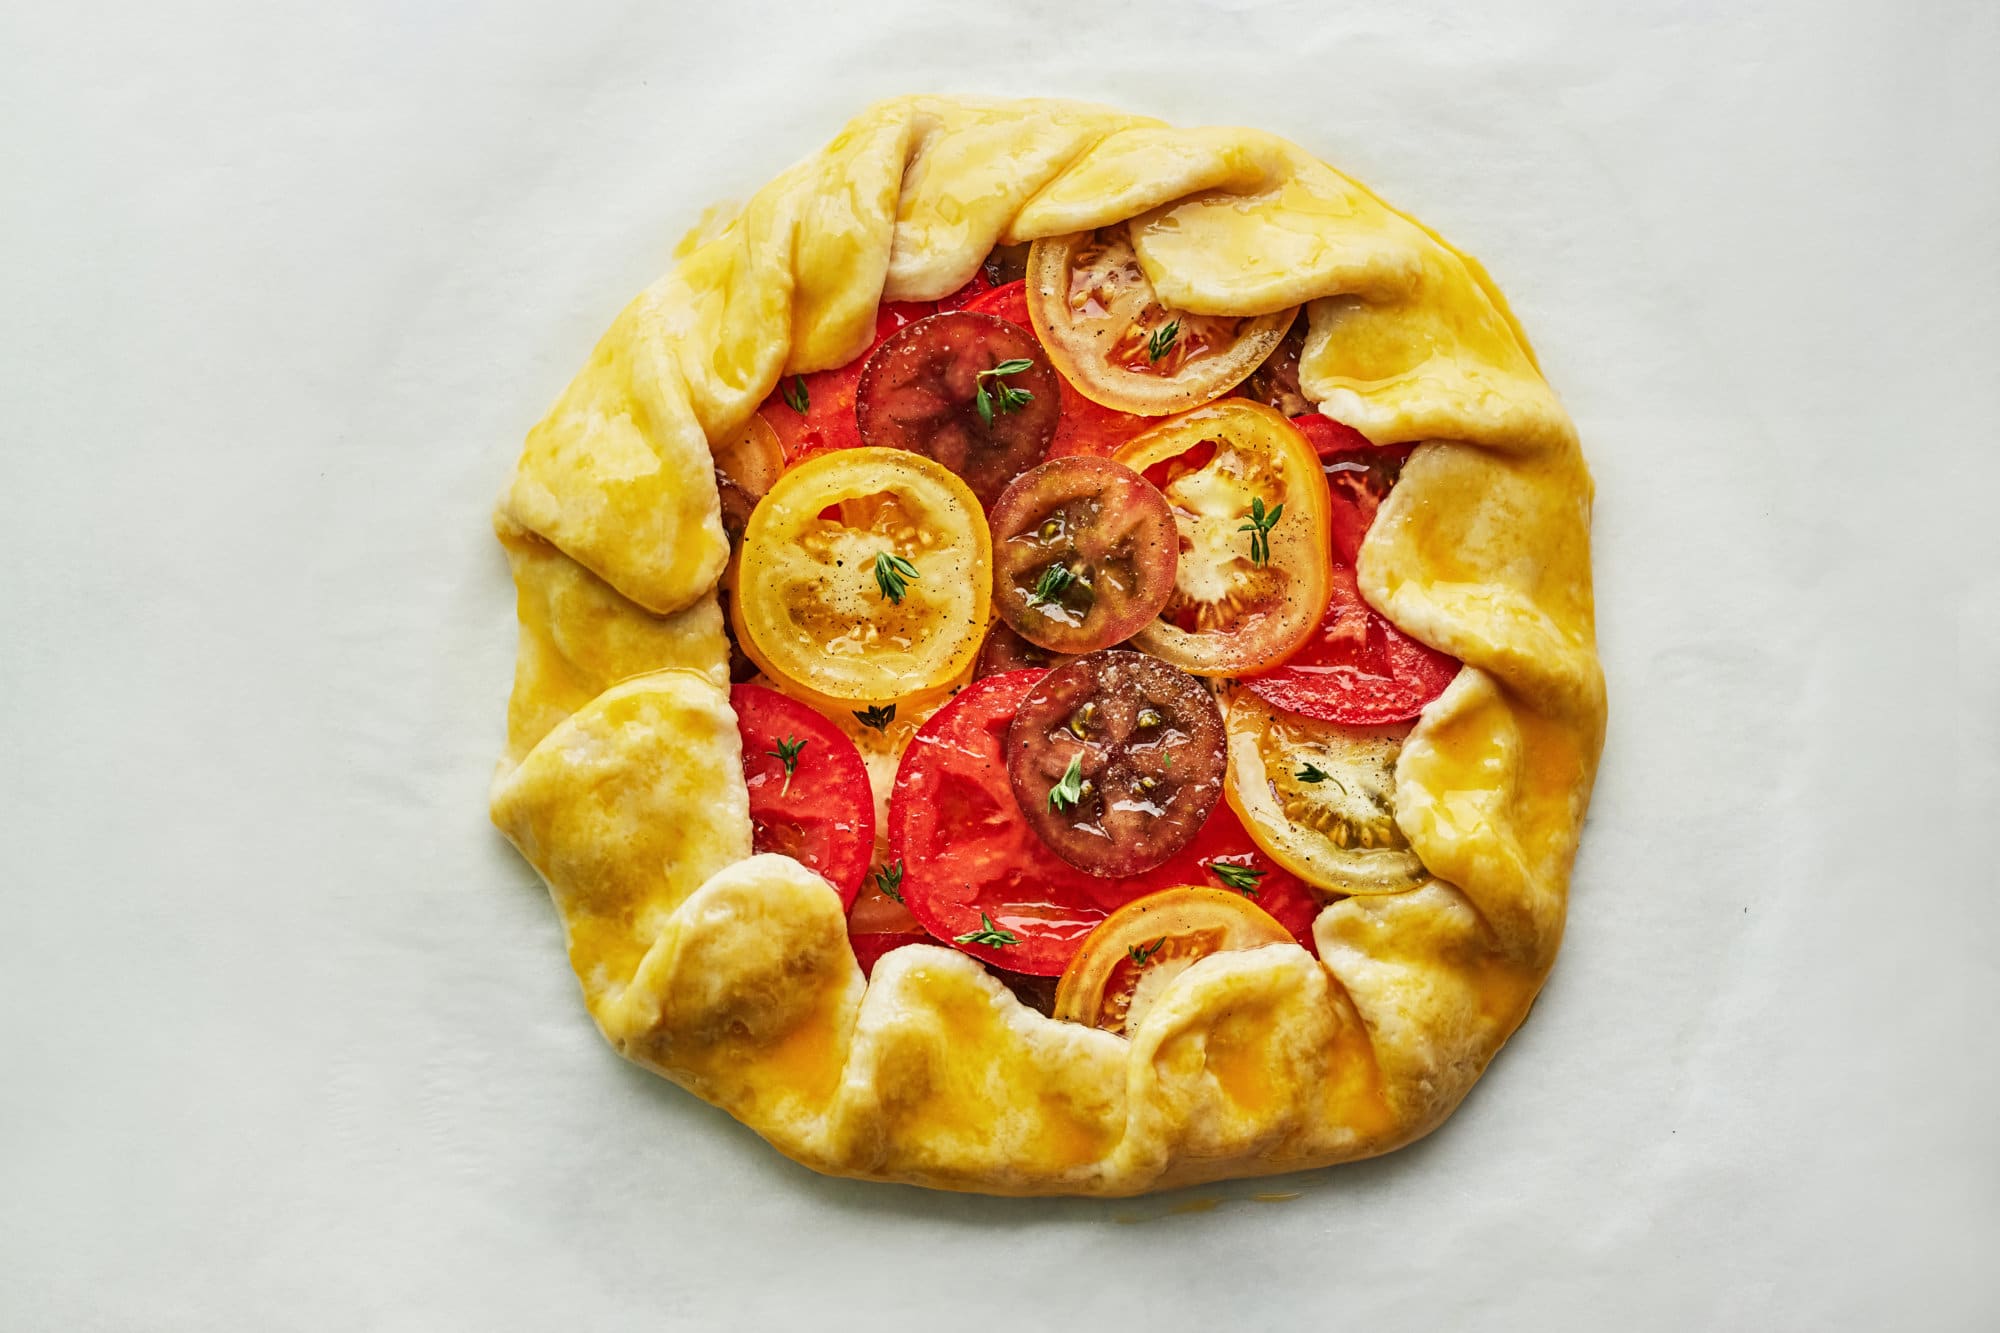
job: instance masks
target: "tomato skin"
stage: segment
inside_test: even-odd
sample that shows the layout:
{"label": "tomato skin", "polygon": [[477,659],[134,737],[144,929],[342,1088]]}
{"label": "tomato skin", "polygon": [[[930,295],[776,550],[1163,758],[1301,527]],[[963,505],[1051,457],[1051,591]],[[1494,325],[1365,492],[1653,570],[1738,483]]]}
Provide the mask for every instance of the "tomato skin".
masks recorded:
{"label": "tomato skin", "polygon": [[[1059,976],[1090,932],[1113,910],[1146,893],[1183,884],[1219,884],[1209,865],[1216,861],[1262,871],[1252,901],[1283,923],[1304,948],[1317,952],[1310,930],[1320,899],[1258,848],[1226,802],[1219,803],[1193,841],[1159,867],[1139,875],[1113,879],[1091,876],[1056,857],[1027,824],[1014,799],[1003,748],[1006,733],[1021,701],[1046,672],[1024,669],[977,680],[923,725],[906,752],[889,802],[890,855],[904,865],[903,896],[914,918],[939,941],[1008,970],[1039,976]],[[1021,941],[1009,946],[961,945],[955,938],[981,929],[981,912]]]}
{"label": "tomato skin", "polygon": [[[1109,458],[1125,441],[1158,424],[1159,418],[1126,413],[1097,403],[1077,390],[1067,379],[1059,375],[1062,413],[1047,455],[1051,458],[1075,454]],[[1029,314],[1024,280],[1000,285],[966,303],[966,309],[997,316],[1026,329],[1039,345]]]}
{"label": "tomato skin", "polygon": [[[730,690],[741,739],[755,851],[789,854],[830,882],[840,895],[843,909],[853,904],[867,870],[876,838],[873,802],[860,754],[837,727],[808,706],[762,686],[739,684]],[[804,741],[789,775],[775,751],[790,741]]]}

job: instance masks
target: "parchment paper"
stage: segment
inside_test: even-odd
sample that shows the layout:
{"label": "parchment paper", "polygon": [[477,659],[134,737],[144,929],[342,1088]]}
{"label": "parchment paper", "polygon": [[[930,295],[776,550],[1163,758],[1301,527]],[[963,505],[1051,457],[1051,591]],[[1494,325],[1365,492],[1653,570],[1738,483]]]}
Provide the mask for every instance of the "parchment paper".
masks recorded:
{"label": "parchment paper", "polygon": [[[15,5],[0,21],[0,498],[0,1328],[30,1330],[691,1328],[1987,1329],[2000,1325],[1995,803],[2000,796],[2000,542],[1995,542],[2000,12],[1986,4],[1203,3],[509,4]],[[1579,422],[1598,481],[1597,583],[1613,719],[1560,963],[1532,1018],[1445,1130],[1382,1162],[1133,1203],[1008,1202],[820,1180],[687,1095],[616,1060],[589,1028],[540,887],[484,819],[514,649],[511,592],[486,516],[521,437],[707,202],[749,192],[875,97],[915,89],[1082,96],[1193,123],[1243,122],[1288,134],[1346,168],[1490,264]]]}

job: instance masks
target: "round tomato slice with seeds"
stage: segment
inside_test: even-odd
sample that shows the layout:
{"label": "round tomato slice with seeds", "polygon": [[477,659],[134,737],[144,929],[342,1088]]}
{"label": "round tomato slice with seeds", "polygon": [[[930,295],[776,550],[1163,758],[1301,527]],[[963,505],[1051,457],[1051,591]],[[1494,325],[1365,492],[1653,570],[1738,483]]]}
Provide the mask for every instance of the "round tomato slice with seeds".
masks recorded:
{"label": "round tomato slice with seeds", "polygon": [[1007,736],[1008,768],[1014,795],[1030,827],[1065,861],[1096,876],[1127,877],[1160,865],[1191,842],[1220,800],[1225,762],[1225,741],[1221,716],[1209,691],[1192,677],[1142,653],[1108,649],[1088,655],[1049,673],[1024,696]]}
{"label": "round tomato slice with seeds", "polygon": [[1173,593],[1159,617],[1133,636],[1134,645],[1192,674],[1214,677],[1235,676],[1270,667],[1290,656],[1318,624],[1327,605],[1330,538],[1327,489],[1318,458],[1294,426],[1271,409],[1233,397],[1173,419],[1122,446],[1117,458],[1158,485],[1173,511],[1181,540]]}
{"label": "round tomato slice with seeds", "polygon": [[786,854],[826,878],[840,894],[843,908],[855,902],[875,844],[875,816],[866,772],[858,753],[838,728],[808,706],[762,686],[735,685],[730,700],[738,718],[755,851]]}
{"label": "round tomato slice with seeds", "polygon": [[1240,895],[1201,886],[1174,886],[1130,902],[1111,915],[1078,952],[1060,979],[1053,1016],[1127,1036],[1137,1029],[1171,982],[1196,962],[1215,953],[1293,943],[1291,933],[1276,919]]}
{"label": "round tomato slice with seeds", "polygon": [[1174,517],[1160,491],[1132,470],[1106,459],[1071,457],[1043,462],[1012,483],[989,510],[994,550],[994,601],[999,614],[1024,638],[1053,652],[1082,655],[1121,642],[1156,617],[1173,591],[1179,539]]}
{"label": "round tomato slice with seeds", "polygon": [[[1110,457],[1125,441],[1158,425],[1158,418],[1124,412],[1096,403],[1059,375],[1062,412],[1049,452],[1050,457],[1077,455]],[[1000,317],[1036,336],[1028,310],[1025,282],[1013,281],[998,286],[968,303],[967,309]]]}
{"label": "round tomato slice with seeds", "polygon": [[1093,231],[1037,240],[1031,247],[1026,276],[1027,305],[1037,333],[1060,372],[1084,394],[1107,407],[1154,417],[1189,410],[1227,393],[1250,374],[1278,347],[1297,315],[1296,307],[1257,317],[1201,315],[1164,308],[1142,268],[1125,223]]}
{"label": "round tomato slice with seeds", "polygon": [[865,444],[909,450],[937,460],[965,480],[983,505],[990,505],[1007,485],[1042,459],[1054,435],[1061,408],[1057,375],[1031,335],[999,317],[961,310],[930,316],[900,330],[870,355],[856,395],[856,421]]}

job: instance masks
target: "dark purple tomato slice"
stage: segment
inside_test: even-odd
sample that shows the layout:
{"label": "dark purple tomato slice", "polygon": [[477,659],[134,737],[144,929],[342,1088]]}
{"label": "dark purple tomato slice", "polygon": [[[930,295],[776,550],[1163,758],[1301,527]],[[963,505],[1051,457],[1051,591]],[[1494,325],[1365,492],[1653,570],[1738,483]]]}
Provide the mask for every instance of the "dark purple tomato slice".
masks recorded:
{"label": "dark purple tomato slice", "polygon": [[1166,498],[1153,484],[1126,466],[1103,458],[1065,457],[1041,463],[1013,482],[989,509],[993,541],[993,597],[1001,617],[1025,639],[1055,653],[1084,654],[1118,644],[1155,620],[1174,591],[1180,534]]}
{"label": "dark purple tomato slice", "polygon": [[1045,457],[1061,413],[1060,380],[1032,334],[1001,318],[969,311],[951,311],[920,319],[891,336],[869,358],[856,393],[856,422],[864,444],[904,449],[931,457],[963,478],[983,504],[990,506],[1011,481]]}
{"label": "dark purple tomato slice", "polygon": [[1024,669],[1050,669],[1075,659],[1069,656],[1051,652],[1022,638],[1001,620],[990,627],[975,665],[974,680]]}
{"label": "dark purple tomato slice", "polygon": [[1023,699],[1006,737],[1007,769],[1015,798],[1028,825],[1064,861],[1095,876],[1114,877],[1138,874],[1165,862],[1196,837],[1221,797],[1225,768],[1225,733],[1221,716],[1207,688],[1193,677],[1150,656],[1126,649],[1093,652],[1047,674]]}

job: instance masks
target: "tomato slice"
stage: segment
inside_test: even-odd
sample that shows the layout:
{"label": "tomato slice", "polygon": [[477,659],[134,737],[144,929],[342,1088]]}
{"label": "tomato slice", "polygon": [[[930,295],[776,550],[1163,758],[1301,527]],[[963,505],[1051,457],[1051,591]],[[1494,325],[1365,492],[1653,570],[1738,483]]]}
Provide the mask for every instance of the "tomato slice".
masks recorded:
{"label": "tomato slice", "polygon": [[1004,761],[1004,737],[1021,701],[1045,673],[1029,670],[988,677],[970,685],[922,726],[906,750],[890,800],[890,852],[903,866],[902,892],[909,910],[928,932],[974,956],[1016,972],[1058,976],[1086,935],[1106,915],[1092,877],[1060,860],[1029,827],[1017,806]]}
{"label": "tomato slice", "polygon": [[1009,483],[1042,459],[1054,434],[1060,411],[1059,381],[1039,346],[1027,332],[995,316],[960,310],[928,316],[897,332],[870,355],[857,392],[856,419],[864,444],[907,449],[937,460],[965,480],[983,505],[990,505]]}
{"label": "tomato slice", "polygon": [[[889,853],[904,871],[900,889],[913,916],[934,938],[1002,968],[1038,976],[1058,976],[1089,932],[1109,913],[1138,895],[1179,884],[1202,883],[1235,889],[1278,918],[1303,946],[1315,949],[1310,928],[1320,902],[1305,885],[1270,859],[1252,840],[1231,808],[1220,802],[1193,841],[1161,866],[1133,878],[1109,879],[1088,875],[1058,858],[1025,822],[1013,793],[1004,758],[1005,736],[1022,700],[1045,673],[1028,669],[975,681],[923,725],[906,752],[890,799]],[[980,933],[987,925],[1014,938],[1012,943],[980,943],[1000,936]]]}
{"label": "tomato slice", "polygon": [[[1126,441],[1158,424],[1156,418],[1119,411],[1093,401],[1059,375],[1062,413],[1048,453],[1052,457],[1079,455],[1108,457]],[[1013,281],[998,286],[969,302],[965,308],[1003,318],[1035,336],[1027,299],[1025,281]]]}
{"label": "tomato slice", "polygon": [[1305,397],[1299,383],[1299,364],[1307,331],[1307,320],[1295,320],[1283,339],[1235,390],[1237,394],[1268,406],[1294,420],[1315,410],[1314,404]]}
{"label": "tomato slice", "polygon": [[1142,268],[1125,223],[1099,230],[1038,240],[1031,247],[1026,280],[1029,311],[1037,333],[1058,368],[1085,396],[1119,411],[1155,416],[1190,410],[1227,393],[1254,371],[1281,342],[1296,317],[1297,307],[1257,317],[1196,315],[1163,307]]}
{"label": "tomato slice", "polygon": [[884,448],[854,448],[820,456],[787,471],[749,518],[731,609],[743,647],[765,672],[820,699],[873,706],[895,703],[943,687],[973,664],[987,623],[991,570],[990,542],[975,497],[951,471],[921,455]]}
{"label": "tomato slice", "polygon": [[1201,959],[1215,953],[1292,943],[1291,935],[1281,923],[1240,895],[1192,885],[1172,887],[1135,900],[1116,911],[1093,933],[1062,975],[1056,995],[1055,1018],[1130,1036],[1175,978]]}
{"label": "tomato slice", "polygon": [[958,291],[938,302],[882,302],[878,308],[874,337],[864,353],[842,367],[784,378],[757,413],[779,438],[786,461],[795,462],[829,450],[858,447],[862,442],[855,411],[858,388],[869,356],[897,331],[924,317],[969,303],[992,286],[982,272]]}
{"label": "tomato slice", "polygon": [[989,629],[974,669],[974,679],[1025,669],[1049,669],[1074,660],[1073,656],[1053,653],[1023,638],[1003,622],[995,622]]}
{"label": "tomato slice", "polygon": [[714,465],[718,473],[727,478],[754,501],[766,494],[785,468],[786,458],[782,443],[776,431],[762,415],[754,413],[734,436],[712,450]]}
{"label": "tomato slice", "polygon": [[[1327,610],[1315,630],[1283,665],[1244,682],[1259,697],[1278,708],[1323,722],[1360,726],[1380,725],[1413,719],[1452,682],[1461,666],[1456,659],[1408,637],[1361,599],[1353,565],[1378,507],[1394,484],[1411,448],[1365,446],[1322,450],[1322,465],[1329,484],[1334,562]],[[1302,428],[1348,430],[1324,417],[1314,416],[1295,423]]]}
{"label": "tomato slice", "polygon": [[1008,487],[989,513],[995,552],[994,604],[1002,617],[1024,638],[1056,653],[1083,654],[1121,642],[1155,618],[1173,592],[1179,538],[1173,515],[1160,491],[1132,470],[1106,459],[1074,457],[1051,460],[1034,468]]}
{"label": "tomato slice", "polygon": [[1025,695],[1008,732],[1006,754],[1013,793],[1028,824],[1064,861],[1097,876],[1124,877],[1157,867],[1192,841],[1220,800],[1225,763],[1223,722],[1209,691],[1192,677],[1146,655],[1125,649],[1091,653],[1049,673]]}
{"label": "tomato slice", "polygon": [[1282,923],[1308,952],[1318,953],[1311,927],[1322,906],[1322,896],[1269,856],[1252,837],[1227,801],[1219,804],[1190,845],[1161,866],[1133,880],[1100,882],[1117,886],[1120,891],[1115,901],[1105,900],[1115,908],[1137,894],[1185,884],[1199,884],[1226,889],[1252,901]]}
{"label": "tomato slice", "polygon": [[1233,397],[1172,420],[1125,444],[1116,457],[1158,484],[1175,514],[1181,545],[1174,591],[1160,617],[1134,635],[1133,644],[1184,670],[1203,676],[1234,676],[1271,667],[1290,655],[1308,636],[1326,609],[1330,577],[1329,496],[1317,457],[1297,429],[1271,409]]}
{"label": "tomato slice", "polygon": [[730,692],[741,738],[755,851],[787,854],[828,880],[840,894],[844,907],[854,902],[875,846],[874,803],[860,755],[838,728],[808,706],[760,685],[735,685]]}
{"label": "tomato slice", "polygon": [[1328,724],[1279,712],[1249,694],[1237,694],[1228,708],[1228,797],[1253,839],[1278,863],[1324,891],[1343,894],[1394,893],[1415,887],[1427,873],[1395,821],[1394,770],[1409,725],[1361,728]]}

